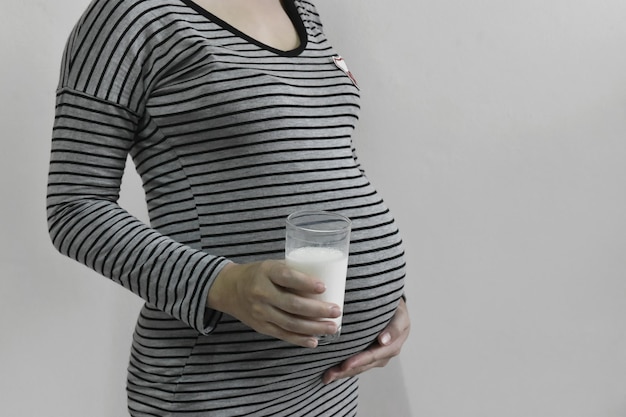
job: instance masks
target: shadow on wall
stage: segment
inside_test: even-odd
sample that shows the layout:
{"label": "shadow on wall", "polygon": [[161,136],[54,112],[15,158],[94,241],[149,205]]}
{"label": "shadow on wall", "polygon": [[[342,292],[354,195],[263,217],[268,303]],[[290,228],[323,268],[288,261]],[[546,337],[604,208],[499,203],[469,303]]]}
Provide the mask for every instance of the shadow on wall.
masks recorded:
{"label": "shadow on wall", "polygon": [[401,358],[395,358],[384,368],[379,368],[371,370],[360,377],[359,404],[358,417],[412,417],[409,399],[406,385],[403,376]]}

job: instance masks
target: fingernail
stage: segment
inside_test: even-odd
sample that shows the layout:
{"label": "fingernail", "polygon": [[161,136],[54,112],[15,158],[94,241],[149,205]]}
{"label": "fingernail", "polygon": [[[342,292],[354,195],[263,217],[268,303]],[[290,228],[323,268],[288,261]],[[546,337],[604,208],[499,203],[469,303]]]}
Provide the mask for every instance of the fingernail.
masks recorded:
{"label": "fingernail", "polygon": [[315,291],[320,294],[325,292],[326,291],[326,287],[324,283],[320,282],[317,282],[315,285]]}
{"label": "fingernail", "polygon": [[331,317],[335,318],[340,317],[342,313],[340,308],[337,306],[332,306],[330,310]]}
{"label": "fingernail", "polygon": [[384,333],[381,337],[380,339],[380,343],[383,345],[388,345],[391,341],[391,336],[389,333]]}
{"label": "fingernail", "polygon": [[318,345],[318,340],[316,338],[312,338],[307,341],[307,346],[310,348],[316,348]]}

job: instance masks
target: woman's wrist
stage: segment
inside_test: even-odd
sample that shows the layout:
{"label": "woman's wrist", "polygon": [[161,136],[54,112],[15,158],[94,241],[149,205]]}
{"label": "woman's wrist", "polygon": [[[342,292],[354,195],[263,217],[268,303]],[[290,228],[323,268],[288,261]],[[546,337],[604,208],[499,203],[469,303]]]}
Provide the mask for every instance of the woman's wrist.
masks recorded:
{"label": "woman's wrist", "polygon": [[211,309],[226,313],[227,308],[224,303],[229,299],[228,295],[230,292],[229,288],[233,281],[232,276],[239,265],[233,263],[229,263],[222,268],[213,282],[209,290],[207,297],[207,302],[206,306]]}

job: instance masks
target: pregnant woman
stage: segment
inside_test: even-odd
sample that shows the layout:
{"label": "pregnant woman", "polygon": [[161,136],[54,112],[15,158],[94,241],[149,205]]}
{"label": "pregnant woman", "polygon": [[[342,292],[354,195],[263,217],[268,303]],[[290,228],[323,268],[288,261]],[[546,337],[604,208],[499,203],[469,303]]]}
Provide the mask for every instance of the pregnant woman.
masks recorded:
{"label": "pregnant woman", "polygon": [[[402,295],[405,275],[403,245],[391,214],[357,162],[351,138],[359,112],[359,88],[350,70],[325,37],[316,7],[304,0],[93,0],[71,33],[64,53],[58,90],[47,199],[49,230],[54,246],[62,253],[94,269],[146,300],[136,324],[128,370],[128,406],[131,416],[356,416],[359,373],[384,364],[399,353],[409,331],[409,318]],[[326,288],[319,280],[288,268],[284,263],[285,219],[289,214],[302,209],[327,210],[349,217],[353,224],[344,307],[313,299]],[[131,155],[144,187],[151,225],[140,222],[116,203],[127,156]],[[332,334],[338,329],[331,319],[344,314],[339,341],[319,347],[315,335]]]}

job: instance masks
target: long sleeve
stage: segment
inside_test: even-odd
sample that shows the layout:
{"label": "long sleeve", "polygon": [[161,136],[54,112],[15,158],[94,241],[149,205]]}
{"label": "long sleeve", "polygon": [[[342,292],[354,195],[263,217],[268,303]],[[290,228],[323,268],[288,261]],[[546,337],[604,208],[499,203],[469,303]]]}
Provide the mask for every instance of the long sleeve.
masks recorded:
{"label": "long sleeve", "polygon": [[132,25],[125,31],[120,30],[133,15],[133,10],[117,7],[124,2],[95,2],[72,33],[65,52],[57,98],[48,184],[47,209],[50,236],[55,247],[62,253],[84,264],[128,289],[152,305],[203,333],[210,332],[219,318],[219,313],[206,308],[207,294],[214,279],[228,261],[179,243],[159,233],[132,216],[117,203],[125,163],[143,119],[143,102],[152,79],[146,75],[151,53],[147,40],[150,26]]}

